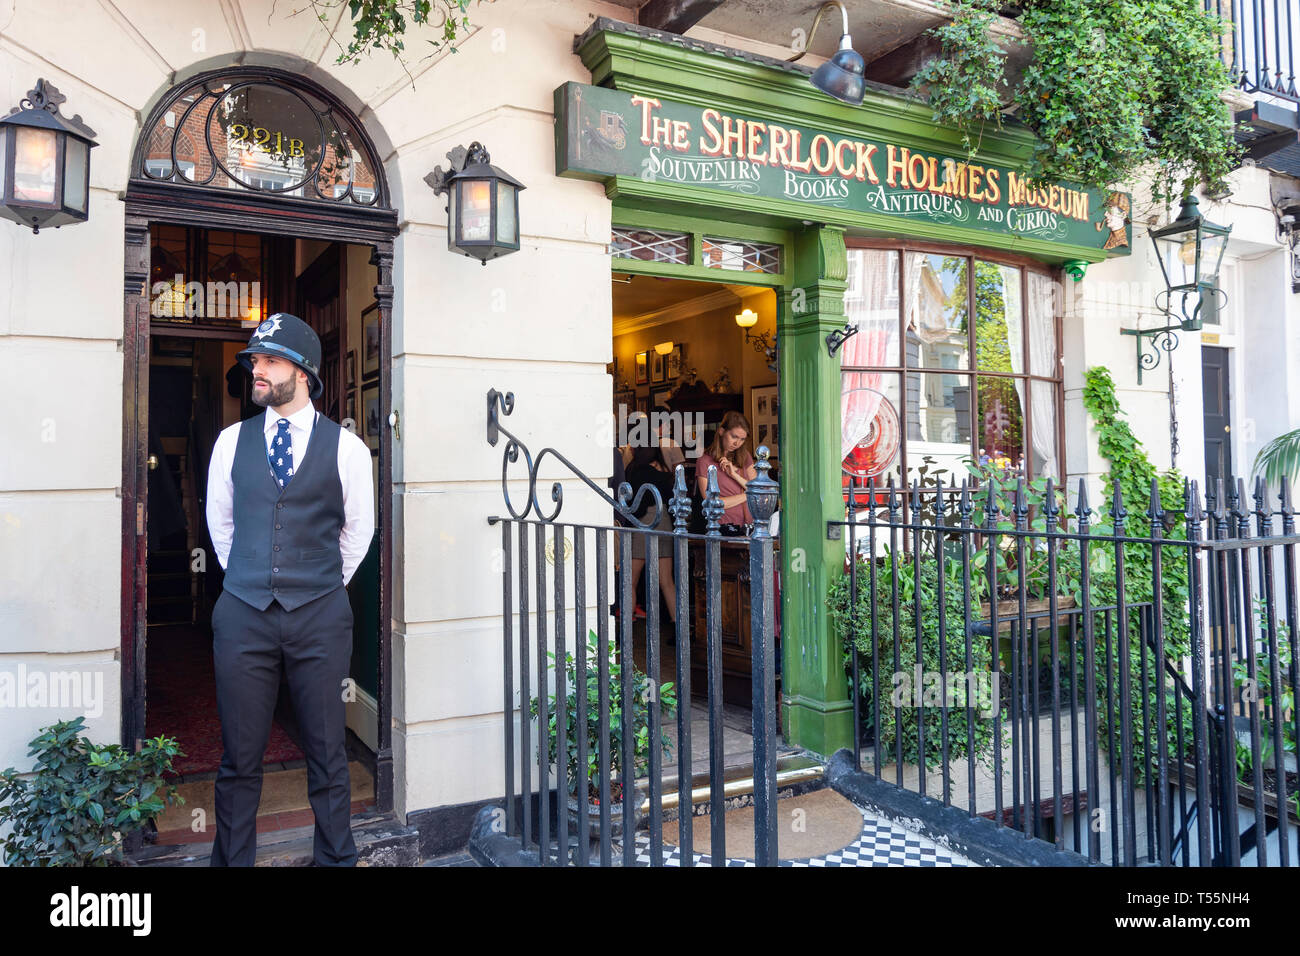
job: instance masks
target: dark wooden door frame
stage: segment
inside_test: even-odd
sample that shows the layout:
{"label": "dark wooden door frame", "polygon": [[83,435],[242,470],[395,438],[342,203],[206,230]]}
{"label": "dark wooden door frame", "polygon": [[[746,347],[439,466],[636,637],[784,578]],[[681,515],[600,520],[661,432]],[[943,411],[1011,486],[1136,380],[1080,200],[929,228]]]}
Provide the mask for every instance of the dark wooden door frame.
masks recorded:
{"label": "dark wooden door frame", "polygon": [[[391,414],[392,354],[393,244],[398,231],[396,211],[322,205],[273,197],[131,180],[126,194],[124,282],[123,378],[122,547],[121,586],[122,744],[134,752],[145,736],[147,624],[146,617],[147,577],[146,571],[148,366],[150,353],[149,266],[149,226],[155,222],[369,245],[379,278],[373,291],[380,310],[380,385],[381,421],[387,423]],[[392,601],[392,429],[386,426],[381,433],[379,461],[378,524],[380,530],[379,579],[378,717],[375,790],[376,810],[390,813],[394,803],[392,733],[391,615]]]}

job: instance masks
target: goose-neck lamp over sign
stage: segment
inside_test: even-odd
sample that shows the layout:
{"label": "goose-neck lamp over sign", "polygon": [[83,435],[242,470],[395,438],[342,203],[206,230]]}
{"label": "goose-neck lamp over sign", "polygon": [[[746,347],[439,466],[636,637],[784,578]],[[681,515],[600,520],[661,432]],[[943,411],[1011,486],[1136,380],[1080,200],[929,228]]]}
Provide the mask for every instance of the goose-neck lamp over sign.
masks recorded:
{"label": "goose-neck lamp over sign", "polygon": [[[831,0],[819,8],[806,42],[810,46],[823,17],[830,8],[838,7],[842,15],[843,30],[837,51],[814,72],[810,80],[813,86],[833,97],[851,105],[860,105],[865,95],[865,60],[853,48],[848,26],[847,10],[839,0]],[[808,49],[804,49],[786,62],[793,62],[801,58]]]}
{"label": "goose-neck lamp over sign", "polygon": [[423,179],[438,194],[448,196],[448,249],[478,259],[485,265],[487,260],[520,250],[520,234],[518,207],[518,192],[526,187],[503,170],[490,164],[489,154],[481,143],[474,142],[467,148],[460,145],[446,154],[451,164],[450,169],[437,168]]}
{"label": "goose-neck lamp over sign", "polygon": [[69,118],[60,114],[58,106],[67,99],[52,85],[39,78],[34,89],[0,121],[0,216],[29,227],[37,234],[42,226],[57,228],[65,224],[85,221],[88,217],[89,171],[89,150],[95,146],[95,132],[83,123],[79,114]]}

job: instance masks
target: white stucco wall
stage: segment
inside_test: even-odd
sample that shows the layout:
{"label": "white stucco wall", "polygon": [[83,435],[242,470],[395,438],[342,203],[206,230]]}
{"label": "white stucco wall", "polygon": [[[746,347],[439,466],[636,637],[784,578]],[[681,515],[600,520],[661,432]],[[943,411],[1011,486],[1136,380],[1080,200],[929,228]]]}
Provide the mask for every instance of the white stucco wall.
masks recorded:
{"label": "white stucco wall", "polygon": [[1180,332],[1178,348],[1145,374],[1139,387],[1134,338],[1120,335],[1120,328],[1157,327],[1168,321],[1154,303],[1163,282],[1148,233],[1150,226],[1167,224],[1177,213],[1177,207],[1153,206],[1141,184],[1133,186],[1133,255],[1093,265],[1069,297],[1065,323],[1066,453],[1072,484],[1081,476],[1090,479],[1090,493],[1099,490],[1106,463],[1097,456],[1095,434],[1080,401],[1084,370],[1099,364],[1109,368],[1130,423],[1159,470],[1170,467],[1168,386],[1170,365],[1173,369],[1179,444],[1176,466],[1184,475],[1204,485],[1205,470],[1201,368],[1203,341],[1229,349],[1233,470],[1251,486],[1250,472],[1257,450],[1268,439],[1300,423],[1300,307],[1291,291],[1289,254],[1278,236],[1271,194],[1285,187],[1298,191],[1295,181],[1251,165],[1230,175],[1231,196],[1215,202],[1198,193],[1202,213],[1208,220],[1233,227],[1224,260],[1228,299],[1222,328],[1207,325],[1202,332]]}
{"label": "white stucco wall", "polygon": [[[72,0],[58,4],[0,1],[0,103],[16,103],[40,76],[55,84],[96,133],[89,223],[35,235],[7,223],[0,231],[0,359],[11,369],[0,388],[6,409],[0,479],[0,667],[95,667],[110,695],[91,731],[98,740],[120,735],[120,569],[123,204],[130,157],[144,114],[168,89],[197,71],[241,63],[273,65],[311,76],[355,108],[380,150],[401,220],[394,267],[394,406],[401,418],[401,441],[395,442],[394,719],[398,812],[500,794],[500,576],[493,556],[501,535],[485,518],[501,510],[500,453],[484,440],[484,395],[490,386],[515,391],[519,408],[508,424],[539,447],[554,444],[595,477],[610,471],[596,410],[609,408],[611,339],[608,260],[609,202],[599,186],[554,177],[551,90],[567,80],[590,80],[570,47],[595,15],[623,15],[621,6],[521,0],[477,5],[469,11],[476,30],[455,54],[421,60],[422,30],[407,36],[411,78],[386,54],[344,67],[320,23],[267,0],[234,0],[230,3]],[[454,147],[478,140],[528,188],[521,195],[522,251],[485,267],[447,252],[443,202],[420,180]],[[25,766],[27,740],[63,713],[18,709],[0,721],[0,765]],[[570,503],[565,516],[583,518],[581,505]]]}

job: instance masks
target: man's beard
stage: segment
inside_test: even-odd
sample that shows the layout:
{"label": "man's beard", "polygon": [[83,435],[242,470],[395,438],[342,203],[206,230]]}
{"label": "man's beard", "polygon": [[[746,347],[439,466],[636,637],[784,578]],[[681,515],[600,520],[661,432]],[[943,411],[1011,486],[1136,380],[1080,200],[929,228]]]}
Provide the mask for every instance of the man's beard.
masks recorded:
{"label": "man's beard", "polygon": [[281,406],[291,403],[296,394],[295,379],[291,378],[288,380],[277,384],[266,380],[268,387],[260,393],[254,386],[252,397],[254,403],[263,406]]}

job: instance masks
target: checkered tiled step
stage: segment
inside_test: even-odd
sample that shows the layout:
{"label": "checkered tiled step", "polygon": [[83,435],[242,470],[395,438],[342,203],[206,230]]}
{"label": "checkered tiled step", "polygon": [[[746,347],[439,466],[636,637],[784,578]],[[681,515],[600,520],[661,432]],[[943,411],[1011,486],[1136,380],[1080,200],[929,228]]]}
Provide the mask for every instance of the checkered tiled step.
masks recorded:
{"label": "checkered tiled step", "polygon": [[[896,866],[919,867],[969,867],[977,865],[965,858],[941,848],[925,837],[864,815],[863,828],[855,842],[839,850],[820,857],[798,860],[780,860],[779,866],[804,867],[873,867]],[[649,836],[644,830],[636,834],[637,865],[646,866],[650,864]],[[665,843],[666,866],[681,866],[680,847]],[[743,859],[727,859],[727,867],[754,867],[754,861]],[[708,856],[694,853],[695,865],[710,865]]]}

